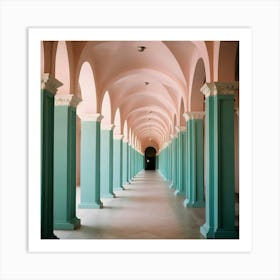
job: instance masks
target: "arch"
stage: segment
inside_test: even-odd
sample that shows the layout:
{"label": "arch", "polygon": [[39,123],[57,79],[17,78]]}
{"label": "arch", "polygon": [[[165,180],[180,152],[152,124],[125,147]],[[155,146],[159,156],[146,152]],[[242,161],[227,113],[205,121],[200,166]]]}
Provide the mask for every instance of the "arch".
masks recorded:
{"label": "arch", "polygon": [[235,81],[236,79],[236,61],[237,53],[239,49],[239,42],[237,41],[221,41],[219,46],[219,50],[218,71],[218,81],[221,82],[228,82]]}
{"label": "arch", "polygon": [[156,149],[154,147],[150,146],[145,149],[145,170],[155,170],[156,164]]}
{"label": "arch", "polygon": [[96,98],[96,92],[94,76],[91,66],[88,62],[84,62],[81,68],[79,76],[79,83],[81,91],[82,101],[78,106],[77,110],[78,116],[82,115],[93,114],[97,113]]}
{"label": "arch", "polygon": [[105,89],[111,89],[114,85],[124,81],[124,80],[128,79],[128,81],[131,80],[130,81],[136,77],[138,77],[138,80],[142,80],[139,78],[143,77],[143,80],[157,81],[161,81],[160,83],[166,87],[173,88],[178,94],[184,98],[185,86],[175,77],[171,76],[170,73],[167,73],[162,70],[155,69],[151,68],[139,67],[140,68],[136,68],[126,71],[122,72],[118,72],[115,76],[112,76],[102,88],[102,92],[105,92]]}
{"label": "arch", "polygon": [[235,67],[235,81],[239,81],[239,41],[237,47],[236,52]]}
{"label": "arch", "polygon": [[43,55],[44,64],[43,73],[48,73],[53,76],[55,76],[55,64],[56,52],[58,41],[42,41],[44,53],[43,51],[44,57]]}
{"label": "arch", "polygon": [[211,80],[211,74],[210,67],[209,56],[207,48],[205,41],[191,41],[194,43],[198,50],[199,58],[201,58],[203,62],[206,82],[210,82]]}
{"label": "arch", "polygon": [[131,146],[132,136],[132,131],[130,127],[128,130],[128,141]]}
{"label": "arch", "polygon": [[41,74],[45,73],[44,72],[44,60],[45,62],[44,53],[44,46],[43,41],[40,42],[41,54]]}
{"label": "arch", "polygon": [[206,77],[204,63],[202,59],[201,58],[197,61],[195,69],[192,84],[191,82],[192,87],[190,93],[191,94],[190,98],[189,111],[194,111],[200,112],[204,111],[204,96],[200,90],[203,85],[206,81]]}
{"label": "arch", "polygon": [[125,120],[123,128],[123,132],[124,140],[128,140],[128,131],[127,120]]}
{"label": "arch", "polygon": [[102,128],[106,128],[110,127],[112,122],[111,119],[111,106],[110,97],[108,92],[107,90],[103,98],[102,103],[101,109],[101,113],[103,117],[102,121],[101,122]]}
{"label": "arch", "polygon": [[183,99],[182,97],[180,104],[180,108],[179,112],[180,116],[180,126],[185,126],[185,119],[183,115],[185,111],[185,107],[184,104]]}
{"label": "arch", "polygon": [[172,136],[173,135],[174,137],[177,133],[176,129],[177,123],[177,117],[175,113],[173,119]]}
{"label": "arch", "polygon": [[120,111],[118,107],[115,113],[114,122],[115,127],[114,131],[114,135],[118,135],[121,134],[121,122]]}
{"label": "arch", "polygon": [[69,62],[68,53],[65,41],[58,41],[56,52],[55,61],[55,76],[58,80],[62,82],[63,84],[62,86],[58,88],[58,95],[59,93],[63,94],[67,94],[70,93],[70,75]]}

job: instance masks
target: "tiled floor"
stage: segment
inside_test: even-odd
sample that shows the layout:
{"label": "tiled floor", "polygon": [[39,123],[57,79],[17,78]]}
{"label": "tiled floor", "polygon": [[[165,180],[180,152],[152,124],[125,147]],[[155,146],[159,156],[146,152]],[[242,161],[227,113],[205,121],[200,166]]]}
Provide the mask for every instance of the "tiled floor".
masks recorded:
{"label": "tiled floor", "polygon": [[[116,198],[110,198],[102,199],[104,205],[104,209],[77,209],[77,217],[81,219],[81,227],[73,231],[68,231],[56,230],[55,233],[60,239],[202,239],[203,237],[200,233],[200,226],[204,224],[205,214],[205,209],[184,208],[183,204],[184,198],[180,197],[174,195],[174,189],[170,189],[159,173],[155,171],[141,171],[134,179],[131,184],[125,186],[125,190],[116,191]],[[77,188],[77,204],[79,201],[79,188]]]}

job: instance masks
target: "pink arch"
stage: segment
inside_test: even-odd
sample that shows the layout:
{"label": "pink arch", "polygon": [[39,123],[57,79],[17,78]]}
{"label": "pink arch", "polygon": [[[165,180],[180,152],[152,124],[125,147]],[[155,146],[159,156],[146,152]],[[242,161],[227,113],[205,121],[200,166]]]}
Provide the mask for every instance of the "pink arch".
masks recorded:
{"label": "pink arch", "polygon": [[[210,82],[211,81],[211,77],[210,64],[209,56],[205,41],[191,41],[194,43],[198,50],[198,60],[200,57],[203,61],[205,69],[206,81],[206,82]],[[195,63],[196,65],[196,62]]]}
{"label": "pink arch", "polygon": [[111,115],[111,106],[110,97],[108,91],[107,91],[104,96],[102,102],[101,111],[101,115],[102,113],[103,118],[101,122],[102,126],[104,127],[108,127],[112,124]]}
{"label": "pink arch", "polygon": [[41,49],[41,74],[45,73],[44,72],[44,59],[45,61],[44,54],[44,45],[42,41],[41,41],[40,45]]}
{"label": "pink arch", "polygon": [[200,58],[199,58],[196,63],[195,67],[193,71],[192,80],[190,84],[191,88],[190,89],[190,95],[189,102],[188,111],[196,111],[200,112],[204,110],[204,97],[200,89],[206,81],[206,77],[205,70],[204,61]]}
{"label": "pink arch", "polygon": [[70,92],[70,78],[69,59],[67,49],[65,41],[59,41],[57,47],[55,61],[55,76],[59,81],[63,83],[63,85],[62,86],[58,88],[58,93],[65,94],[69,94]]}
{"label": "pink arch", "polygon": [[123,128],[123,133],[124,139],[128,140],[128,130],[127,121],[125,120]]}
{"label": "pink arch", "polygon": [[114,126],[115,124],[114,135],[122,134],[121,133],[121,120],[119,108],[117,108],[114,119]]}
{"label": "pink arch", "polygon": [[91,66],[88,62],[84,62],[81,68],[79,78],[79,83],[81,91],[82,101],[78,106],[77,110],[79,115],[88,114],[93,114],[97,113],[96,97],[96,93],[94,77],[93,72]]}

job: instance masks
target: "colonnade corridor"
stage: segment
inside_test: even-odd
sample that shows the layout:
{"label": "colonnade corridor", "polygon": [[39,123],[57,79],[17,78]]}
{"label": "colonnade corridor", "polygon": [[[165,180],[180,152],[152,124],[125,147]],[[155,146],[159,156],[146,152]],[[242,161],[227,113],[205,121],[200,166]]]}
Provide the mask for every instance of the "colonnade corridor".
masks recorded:
{"label": "colonnade corridor", "polygon": [[[174,196],[175,189],[169,188],[170,182],[164,180],[158,171],[147,171],[141,170],[133,179],[130,184],[125,185],[125,190],[121,190],[115,191],[116,198],[108,198],[102,199],[103,205],[103,209],[80,209],[77,207],[77,217],[81,218],[81,227],[74,231],[60,230],[53,231],[57,237],[61,239],[204,239],[200,232],[200,226],[205,222],[205,208],[185,208],[183,204],[185,198],[182,196]],[[80,198],[80,188],[77,186],[77,206]]]}

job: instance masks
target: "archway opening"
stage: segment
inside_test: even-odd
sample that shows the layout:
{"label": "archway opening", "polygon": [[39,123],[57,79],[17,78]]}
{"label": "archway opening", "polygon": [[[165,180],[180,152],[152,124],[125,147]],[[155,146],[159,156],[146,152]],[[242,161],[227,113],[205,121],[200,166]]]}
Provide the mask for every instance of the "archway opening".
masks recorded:
{"label": "archway opening", "polygon": [[153,147],[147,147],[145,150],[145,170],[155,170],[156,166],[156,149]]}

